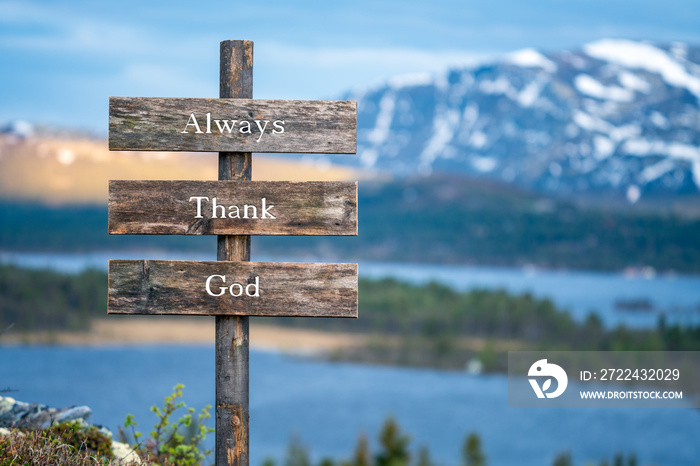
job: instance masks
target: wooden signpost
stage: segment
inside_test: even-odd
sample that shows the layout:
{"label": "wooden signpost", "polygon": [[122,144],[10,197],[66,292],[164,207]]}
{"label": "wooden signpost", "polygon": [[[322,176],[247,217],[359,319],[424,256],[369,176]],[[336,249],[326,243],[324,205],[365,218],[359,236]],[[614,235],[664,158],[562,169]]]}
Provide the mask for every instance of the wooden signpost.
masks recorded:
{"label": "wooden signpost", "polygon": [[109,108],[109,150],[219,151],[219,181],[109,181],[109,234],[218,235],[217,262],[126,260],[110,260],[108,312],[114,314],[216,315],[216,465],[249,465],[248,316],[357,317],[357,264],[293,263],[250,263],[250,235],[357,235],[357,186],[356,182],[251,182],[252,152],[356,153],[356,102],[335,101],[302,101],[252,100],[253,43],[249,41],[223,41],[220,50],[220,99],[111,97]]}

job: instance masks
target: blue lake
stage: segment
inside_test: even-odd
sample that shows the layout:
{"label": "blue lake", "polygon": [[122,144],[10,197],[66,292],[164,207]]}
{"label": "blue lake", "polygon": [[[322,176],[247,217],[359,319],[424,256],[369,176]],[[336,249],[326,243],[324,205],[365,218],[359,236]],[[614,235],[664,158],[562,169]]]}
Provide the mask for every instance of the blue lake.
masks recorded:
{"label": "blue lake", "polygon": [[[364,262],[359,263],[359,274],[364,277],[391,277],[416,283],[423,283],[434,280],[458,290],[468,290],[474,288],[504,289],[517,293],[529,292],[540,298],[550,298],[560,307],[566,309],[576,318],[582,320],[592,311],[599,314],[607,326],[622,324],[633,327],[655,327],[660,314],[664,314],[669,322],[678,322],[682,324],[700,324],[700,276],[670,275],[628,275],[613,272],[555,271],[532,268],[508,268],[392,263]],[[74,273],[89,267],[106,270],[109,259],[215,260],[215,256],[208,254],[190,254],[182,252],[103,252],[84,254],[43,254],[0,252],[0,262],[12,263],[29,267],[46,267]],[[647,302],[652,309],[637,311],[621,311],[616,304],[620,301]],[[258,261],[281,261],[294,259],[254,257]]]}
{"label": "blue lake", "polygon": [[[367,433],[375,450],[377,434],[386,416],[393,415],[412,438],[412,446],[428,445],[434,460],[445,465],[458,465],[461,446],[467,434],[474,431],[480,434],[490,465],[542,466],[551,464],[556,453],[570,451],[576,465],[611,457],[616,453],[636,453],[641,463],[679,466],[700,464],[700,443],[696,440],[700,427],[700,411],[696,409],[513,409],[507,407],[507,379],[504,375],[475,376],[461,373],[320,362],[273,353],[252,351],[250,361],[251,465],[260,465],[266,457],[283,458],[291,435],[296,433],[310,449],[315,461],[324,456],[346,458],[350,456],[359,434]],[[133,413],[144,432],[156,421],[148,406],[160,403],[176,383],[185,383],[185,402],[197,408],[214,402],[214,349],[209,346],[140,346],[98,348],[35,347],[0,347],[0,387],[17,390],[9,394],[24,401],[45,403],[53,406],[88,405],[93,409],[93,421],[115,430],[127,413]]]}

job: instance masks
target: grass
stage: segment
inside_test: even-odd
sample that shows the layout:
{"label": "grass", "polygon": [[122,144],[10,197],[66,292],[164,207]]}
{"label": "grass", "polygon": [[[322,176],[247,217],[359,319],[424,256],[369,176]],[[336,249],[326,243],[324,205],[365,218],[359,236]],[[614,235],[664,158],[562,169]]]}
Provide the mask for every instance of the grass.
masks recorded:
{"label": "grass", "polygon": [[30,430],[26,431],[12,430],[9,435],[0,436],[0,466],[21,465],[43,466],[48,465],[83,466],[99,466],[124,464],[114,459],[106,441],[111,447],[111,441],[104,435],[101,439],[92,431],[83,435],[75,428],[65,425],[59,425],[54,428],[45,430]]}

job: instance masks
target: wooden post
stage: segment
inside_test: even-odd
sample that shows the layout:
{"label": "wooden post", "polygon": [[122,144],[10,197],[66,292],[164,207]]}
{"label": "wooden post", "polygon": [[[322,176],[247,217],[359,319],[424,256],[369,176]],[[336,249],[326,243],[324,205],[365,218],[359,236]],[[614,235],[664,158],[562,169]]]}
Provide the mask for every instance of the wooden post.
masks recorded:
{"label": "wooden post", "polygon": [[[216,405],[215,410],[216,426],[215,465],[248,466],[249,460],[249,316],[216,316]],[[220,45],[220,98],[252,98],[253,66],[253,41],[223,41]],[[219,152],[219,180],[251,181],[252,165],[251,153],[229,152]],[[250,261],[250,236],[218,236],[217,251],[217,260],[232,261]]]}

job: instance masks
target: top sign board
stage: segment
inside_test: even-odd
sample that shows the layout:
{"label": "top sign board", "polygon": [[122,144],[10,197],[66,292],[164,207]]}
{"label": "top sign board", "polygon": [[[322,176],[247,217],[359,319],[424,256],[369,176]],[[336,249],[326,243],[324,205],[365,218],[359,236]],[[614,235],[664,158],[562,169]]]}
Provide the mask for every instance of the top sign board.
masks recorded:
{"label": "top sign board", "polygon": [[109,108],[109,150],[236,152],[336,153],[345,154],[356,154],[357,104],[353,101],[304,101],[231,99],[110,97]]}

